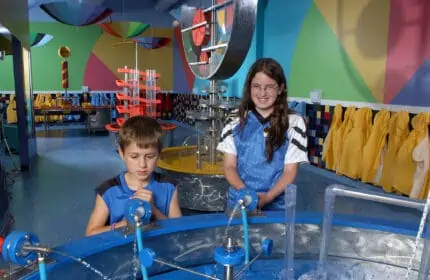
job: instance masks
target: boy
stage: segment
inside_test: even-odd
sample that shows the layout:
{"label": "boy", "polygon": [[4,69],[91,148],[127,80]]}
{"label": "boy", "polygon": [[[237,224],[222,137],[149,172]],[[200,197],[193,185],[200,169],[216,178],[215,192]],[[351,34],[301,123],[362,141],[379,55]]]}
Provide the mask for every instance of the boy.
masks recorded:
{"label": "boy", "polygon": [[177,192],[174,186],[169,183],[161,182],[159,174],[153,173],[157,165],[157,161],[162,148],[162,131],[161,127],[156,120],[142,116],[135,116],[127,120],[120,130],[118,138],[119,150],[120,157],[124,161],[126,168],[125,172],[101,184],[96,190],[97,195],[95,202],[95,206],[88,223],[86,231],[87,236],[96,234],[127,225],[124,216],[126,202],[132,198],[137,198],[150,202],[152,208],[153,218],[160,220],[162,219],[179,217],[182,215],[179,206]]}

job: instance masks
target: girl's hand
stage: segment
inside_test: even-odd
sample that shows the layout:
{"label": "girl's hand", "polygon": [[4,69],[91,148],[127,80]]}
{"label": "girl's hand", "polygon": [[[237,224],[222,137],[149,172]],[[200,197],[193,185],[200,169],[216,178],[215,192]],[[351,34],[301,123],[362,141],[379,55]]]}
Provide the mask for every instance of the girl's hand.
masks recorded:
{"label": "girl's hand", "polygon": [[263,208],[263,207],[271,202],[272,202],[272,200],[268,195],[267,193],[257,193],[259,199],[258,202],[258,207],[259,209]]}
{"label": "girl's hand", "polygon": [[138,189],[131,198],[136,198],[149,202],[152,206],[153,202],[153,197],[152,192],[146,189]]}

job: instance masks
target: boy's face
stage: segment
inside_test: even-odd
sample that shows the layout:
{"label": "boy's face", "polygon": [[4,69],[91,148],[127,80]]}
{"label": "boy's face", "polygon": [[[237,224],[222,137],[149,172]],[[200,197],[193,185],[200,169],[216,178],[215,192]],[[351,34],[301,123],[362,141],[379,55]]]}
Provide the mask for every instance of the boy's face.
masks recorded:
{"label": "boy's face", "polygon": [[159,154],[157,147],[139,148],[135,142],[131,142],[122,152],[120,148],[119,154],[124,161],[128,172],[136,179],[140,181],[148,181],[156,167]]}

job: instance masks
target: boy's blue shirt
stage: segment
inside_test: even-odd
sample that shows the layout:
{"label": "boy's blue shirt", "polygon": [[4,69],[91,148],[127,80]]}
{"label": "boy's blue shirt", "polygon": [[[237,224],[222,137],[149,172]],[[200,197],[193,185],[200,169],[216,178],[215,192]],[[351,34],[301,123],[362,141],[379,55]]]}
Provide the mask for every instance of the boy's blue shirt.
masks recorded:
{"label": "boy's blue shirt", "polygon": [[[124,219],[125,207],[128,200],[134,195],[134,191],[129,188],[125,180],[125,171],[119,175],[104,182],[98,187],[96,188],[96,192],[103,198],[109,210],[109,219],[108,224],[118,223]],[[176,187],[171,183],[163,181],[159,173],[153,173],[153,174],[149,183],[145,189],[150,190],[153,195],[153,199],[155,207],[166,216],[168,216],[171,201]]]}

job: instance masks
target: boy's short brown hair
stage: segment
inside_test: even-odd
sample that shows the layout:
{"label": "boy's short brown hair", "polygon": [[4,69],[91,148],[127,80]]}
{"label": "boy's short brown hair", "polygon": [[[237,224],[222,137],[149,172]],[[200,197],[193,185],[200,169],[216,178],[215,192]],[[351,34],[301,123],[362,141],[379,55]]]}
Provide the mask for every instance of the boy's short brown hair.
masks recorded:
{"label": "boy's short brown hair", "polygon": [[160,124],[154,119],[144,116],[135,116],[130,118],[124,123],[119,132],[118,139],[119,148],[124,152],[125,148],[133,142],[135,142],[139,148],[143,148],[156,147],[160,153],[162,149],[162,139],[163,133]]}

